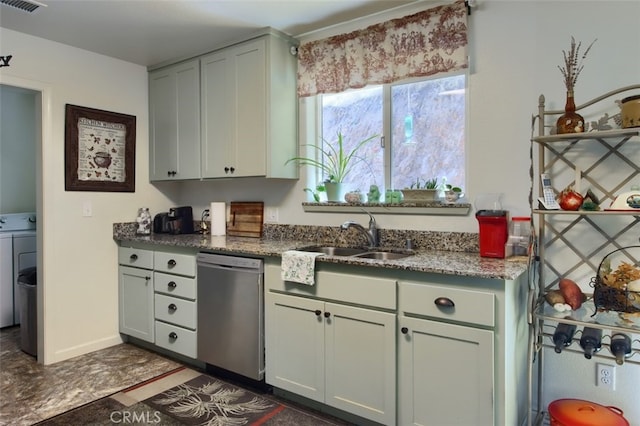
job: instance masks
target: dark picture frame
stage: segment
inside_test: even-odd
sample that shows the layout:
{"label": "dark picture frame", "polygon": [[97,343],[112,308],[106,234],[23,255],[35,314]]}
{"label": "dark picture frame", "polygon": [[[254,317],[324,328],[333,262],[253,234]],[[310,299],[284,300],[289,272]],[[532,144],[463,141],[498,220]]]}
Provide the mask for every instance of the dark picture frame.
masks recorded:
{"label": "dark picture frame", "polygon": [[135,116],[74,105],[66,104],[65,111],[65,191],[135,192],[135,162],[136,120]]}

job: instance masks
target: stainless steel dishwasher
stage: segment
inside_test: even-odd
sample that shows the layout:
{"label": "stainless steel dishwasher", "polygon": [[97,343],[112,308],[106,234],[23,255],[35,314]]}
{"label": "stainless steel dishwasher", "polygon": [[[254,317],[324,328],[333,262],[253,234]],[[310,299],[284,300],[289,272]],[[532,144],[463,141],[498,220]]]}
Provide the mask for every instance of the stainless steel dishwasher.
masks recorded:
{"label": "stainless steel dishwasher", "polygon": [[256,380],[262,380],[264,376],[264,322],[263,263],[261,259],[239,257],[202,252],[197,255],[197,358],[213,366]]}

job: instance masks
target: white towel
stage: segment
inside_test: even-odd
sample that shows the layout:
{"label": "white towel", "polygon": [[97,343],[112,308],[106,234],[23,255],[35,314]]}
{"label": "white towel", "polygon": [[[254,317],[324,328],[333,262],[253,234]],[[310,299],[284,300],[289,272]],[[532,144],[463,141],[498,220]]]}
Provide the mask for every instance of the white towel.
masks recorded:
{"label": "white towel", "polygon": [[281,272],[281,278],[286,281],[290,281],[310,285],[315,285],[315,258],[324,253],[305,252],[290,250],[282,253]]}

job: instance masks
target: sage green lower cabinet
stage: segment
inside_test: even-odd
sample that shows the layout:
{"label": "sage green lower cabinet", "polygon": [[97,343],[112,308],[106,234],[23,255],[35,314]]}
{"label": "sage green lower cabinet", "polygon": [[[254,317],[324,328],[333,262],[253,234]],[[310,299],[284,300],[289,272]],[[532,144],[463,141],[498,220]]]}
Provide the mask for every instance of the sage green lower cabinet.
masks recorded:
{"label": "sage green lower cabinet", "polygon": [[195,359],[197,355],[197,308],[196,301],[197,289],[195,253],[158,250],[149,250],[136,247],[119,247],[119,297],[120,333],[148,342],[158,347]]}
{"label": "sage green lower cabinet", "polygon": [[[494,425],[494,332],[490,330],[414,317],[407,315],[423,315],[409,308],[399,318],[400,335],[398,344],[399,358],[399,425]],[[433,295],[432,288],[421,284],[399,283],[401,310],[405,297],[408,305],[418,301],[429,302],[440,296]],[[456,305],[442,310],[461,308],[455,297],[447,299]],[[493,302],[488,306],[493,313]],[[477,305],[480,310],[486,307]]]}
{"label": "sage green lower cabinet", "polygon": [[273,386],[384,425],[491,426],[514,426],[523,424],[527,415],[527,346],[528,338],[526,273],[513,280],[492,279],[316,262],[315,286],[281,281],[279,259],[267,259],[265,270],[265,337],[266,381]]}
{"label": "sage green lower cabinet", "polygon": [[[314,286],[284,282],[280,278],[280,264],[266,264],[265,273],[267,288],[265,303],[266,382],[273,386],[361,417],[383,424],[394,424],[396,413],[395,394],[396,342],[395,280],[318,270]],[[371,298],[361,294],[367,287],[380,292]]]}
{"label": "sage green lower cabinet", "polygon": [[434,274],[412,275],[406,274],[398,283],[398,425],[421,425],[456,426],[460,425],[499,426],[522,425],[526,418],[526,399],[527,355],[524,351],[528,337],[528,325],[526,319],[526,275],[515,281],[494,280]]}
{"label": "sage green lower cabinet", "polygon": [[119,332],[154,344],[154,298],[153,267],[153,252],[148,250],[126,247],[120,247],[119,253]]}

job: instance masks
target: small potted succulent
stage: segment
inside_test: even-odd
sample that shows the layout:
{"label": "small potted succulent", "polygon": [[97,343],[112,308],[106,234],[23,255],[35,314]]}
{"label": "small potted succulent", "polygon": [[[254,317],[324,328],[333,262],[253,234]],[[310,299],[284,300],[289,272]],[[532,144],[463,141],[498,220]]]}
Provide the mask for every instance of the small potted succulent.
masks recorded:
{"label": "small potted succulent", "polygon": [[444,185],[444,190],[445,200],[449,203],[453,203],[457,202],[460,197],[464,196],[464,192],[463,194],[461,187],[453,186],[449,184]]}
{"label": "small potted succulent", "polygon": [[313,197],[315,202],[318,203],[321,201],[321,197],[320,193],[326,192],[326,188],[325,188],[324,184],[318,184],[315,189],[315,190],[306,186],[303,190],[312,194]]}
{"label": "small potted succulent", "polygon": [[437,195],[439,189],[438,184],[438,178],[424,179],[416,178],[415,182],[412,183],[409,188],[405,188],[402,190],[403,200],[406,202],[419,202],[434,201]]}

